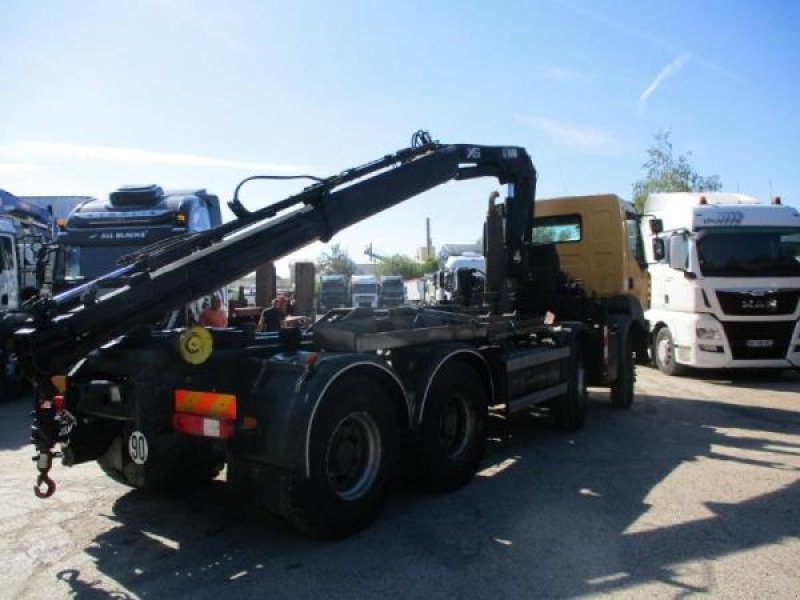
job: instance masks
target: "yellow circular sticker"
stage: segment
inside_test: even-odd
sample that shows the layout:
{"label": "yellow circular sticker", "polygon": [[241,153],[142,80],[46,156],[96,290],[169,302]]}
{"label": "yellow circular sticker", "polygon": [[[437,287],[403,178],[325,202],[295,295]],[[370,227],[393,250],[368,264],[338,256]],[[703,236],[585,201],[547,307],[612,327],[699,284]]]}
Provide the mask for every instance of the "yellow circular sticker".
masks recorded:
{"label": "yellow circular sticker", "polygon": [[178,345],[178,349],[181,356],[186,362],[197,365],[205,362],[211,354],[213,345],[212,337],[208,330],[201,326],[196,325],[183,331],[180,335]]}

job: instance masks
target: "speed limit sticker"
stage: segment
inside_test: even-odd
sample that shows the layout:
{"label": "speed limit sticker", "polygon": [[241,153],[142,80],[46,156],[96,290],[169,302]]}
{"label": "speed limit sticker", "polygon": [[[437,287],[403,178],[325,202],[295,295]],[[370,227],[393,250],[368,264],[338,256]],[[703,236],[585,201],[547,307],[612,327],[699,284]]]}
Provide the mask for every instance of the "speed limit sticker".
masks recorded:
{"label": "speed limit sticker", "polygon": [[128,445],[128,449],[130,458],[135,464],[142,465],[147,461],[148,453],[148,444],[145,435],[139,431],[135,431],[130,434]]}

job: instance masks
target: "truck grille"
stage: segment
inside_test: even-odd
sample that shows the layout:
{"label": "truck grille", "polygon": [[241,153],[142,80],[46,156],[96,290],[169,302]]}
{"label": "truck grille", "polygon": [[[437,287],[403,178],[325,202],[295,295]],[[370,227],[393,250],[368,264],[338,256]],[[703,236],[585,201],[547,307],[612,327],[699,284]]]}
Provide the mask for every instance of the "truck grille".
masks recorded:
{"label": "truck grille", "polygon": [[795,324],[794,320],[777,322],[748,323],[726,322],[722,323],[726,335],[730,344],[733,359],[746,360],[755,360],[778,359],[786,358],[788,349]]}
{"label": "truck grille", "polygon": [[717,291],[717,297],[723,312],[729,315],[748,315],[759,316],[792,314],[796,310],[800,294],[800,290],[769,290],[762,292]]}

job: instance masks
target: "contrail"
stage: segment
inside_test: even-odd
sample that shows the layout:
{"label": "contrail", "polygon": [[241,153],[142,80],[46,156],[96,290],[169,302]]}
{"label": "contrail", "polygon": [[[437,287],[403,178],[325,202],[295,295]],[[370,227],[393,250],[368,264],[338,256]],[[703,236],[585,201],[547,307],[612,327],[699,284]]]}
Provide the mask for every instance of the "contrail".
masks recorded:
{"label": "contrail", "polygon": [[661,70],[652,82],[641,94],[639,100],[639,112],[642,113],[649,98],[658,88],[665,79],[677,73],[686,63],[690,58],[690,53],[683,53]]}

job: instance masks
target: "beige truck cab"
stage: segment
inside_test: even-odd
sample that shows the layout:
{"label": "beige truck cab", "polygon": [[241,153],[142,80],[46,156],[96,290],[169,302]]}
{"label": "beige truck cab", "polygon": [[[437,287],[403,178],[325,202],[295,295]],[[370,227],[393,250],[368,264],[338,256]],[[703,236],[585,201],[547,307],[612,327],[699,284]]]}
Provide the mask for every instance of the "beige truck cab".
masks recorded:
{"label": "beige truck cab", "polygon": [[647,307],[649,295],[649,278],[644,252],[644,246],[639,224],[640,218],[632,204],[613,194],[604,194],[543,199],[536,202],[535,217],[534,242],[550,241],[555,243],[562,268],[570,277],[583,285],[586,290],[600,298],[628,295],[637,299],[640,307]]}
{"label": "beige truck cab", "polygon": [[559,267],[571,283],[567,287],[578,288],[584,298],[583,302],[562,302],[555,310],[557,319],[583,321],[588,333],[582,344],[590,385],[610,386],[612,403],[625,408],[632,400],[633,382],[635,378],[634,363],[645,364],[649,361],[647,338],[648,325],[643,312],[649,301],[649,280],[639,217],[632,204],[613,194],[561,197],[536,200],[532,240],[534,244],[552,244],[558,257]]}

